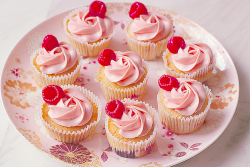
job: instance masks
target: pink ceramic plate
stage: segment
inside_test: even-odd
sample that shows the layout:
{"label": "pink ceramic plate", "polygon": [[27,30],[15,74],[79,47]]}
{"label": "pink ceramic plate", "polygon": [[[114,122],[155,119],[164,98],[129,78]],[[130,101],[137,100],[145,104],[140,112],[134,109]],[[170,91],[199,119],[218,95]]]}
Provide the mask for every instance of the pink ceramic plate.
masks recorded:
{"label": "pink ceramic plate", "polygon": [[[196,155],[213,143],[222,133],[228,125],[234,114],[238,102],[239,90],[238,76],[234,65],[229,55],[222,45],[210,34],[200,26],[184,17],[172,12],[152,6],[147,6],[148,9],[157,11],[167,16],[173,21],[174,25],[175,34],[180,35],[186,39],[200,41],[208,44],[213,50],[217,60],[216,70],[209,82],[206,83],[212,90],[214,96],[210,111],[205,122],[197,132],[185,135],[179,135],[168,131],[161,126],[159,128],[157,140],[152,152],[148,155],[141,158],[133,159],[122,158],[110,150],[108,144],[105,133],[103,118],[104,114],[102,116],[102,120],[99,124],[94,134],[85,140],[77,144],[61,143],[50,138],[45,131],[39,118],[35,108],[34,97],[38,94],[40,90],[33,79],[31,67],[29,63],[30,54],[40,46],[45,35],[52,34],[58,37],[59,41],[67,40],[63,32],[62,21],[69,11],[57,15],[47,20],[40,24],[23,37],[10,54],[4,68],[1,81],[1,89],[3,102],[5,106],[7,114],[14,125],[23,136],[32,144],[40,150],[46,153],[51,157],[65,163],[77,166],[110,166],[110,164],[117,166],[170,166],[179,163]],[[127,51],[128,49],[125,38],[124,27],[130,20],[128,13],[129,8],[131,4],[123,3],[107,3],[108,14],[115,22],[115,29],[116,33],[110,44],[110,48],[116,50]],[[80,75],[75,84],[84,86],[99,96],[104,107],[106,103],[103,97],[99,85],[94,78],[98,66],[96,58],[84,60]],[[160,57],[156,60],[148,63],[151,69],[147,90],[145,96],[142,100],[148,103],[157,109],[156,96],[159,89],[157,82],[158,78],[164,73],[163,62]]]}

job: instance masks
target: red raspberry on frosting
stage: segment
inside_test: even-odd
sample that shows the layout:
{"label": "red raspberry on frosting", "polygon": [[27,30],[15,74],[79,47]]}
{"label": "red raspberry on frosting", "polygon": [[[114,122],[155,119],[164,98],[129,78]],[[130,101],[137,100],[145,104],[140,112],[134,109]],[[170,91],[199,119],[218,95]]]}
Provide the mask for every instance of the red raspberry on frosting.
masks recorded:
{"label": "red raspberry on frosting", "polygon": [[112,118],[121,119],[122,116],[124,111],[125,111],[125,108],[122,102],[118,100],[114,99],[116,100],[113,100],[107,103],[105,108],[106,114]]}
{"label": "red raspberry on frosting", "polygon": [[49,85],[45,87],[44,87],[42,91],[42,96],[45,102],[51,105],[56,105],[61,99],[62,98],[66,95],[65,94],[63,90],[60,86],[56,85]]}
{"label": "red raspberry on frosting", "polygon": [[104,18],[106,13],[106,5],[101,1],[97,1],[97,0],[93,2],[92,2],[90,6],[89,7],[89,12],[91,16],[99,16],[100,18]]}
{"label": "red raspberry on frosting", "polygon": [[129,11],[129,15],[132,19],[140,17],[140,15],[147,15],[148,13],[147,9],[143,3],[138,2],[134,2],[131,6]]}
{"label": "red raspberry on frosting", "polygon": [[167,47],[170,52],[174,54],[178,53],[179,48],[185,49],[186,44],[185,43],[184,39],[182,37],[178,36],[175,36],[171,38],[170,39],[168,42]]}
{"label": "red raspberry on frosting", "polygon": [[167,91],[171,91],[173,87],[174,88],[179,88],[179,82],[175,77],[168,75],[163,75],[159,78],[158,83],[160,87],[161,88]]}
{"label": "red raspberry on frosting", "polygon": [[100,54],[98,56],[98,60],[99,64],[103,66],[107,66],[110,65],[111,60],[117,61],[116,60],[116,55],[113,50],[109,49],[105,49],[103,50],[102,50]]}
{"label": "red raspberry on frosting", "polygon": [[46,49],[46,51],[50,51],[57,47],[61,46],[60,45],[56,37],[52,35],[47,35],[43,40],[42,47]]}

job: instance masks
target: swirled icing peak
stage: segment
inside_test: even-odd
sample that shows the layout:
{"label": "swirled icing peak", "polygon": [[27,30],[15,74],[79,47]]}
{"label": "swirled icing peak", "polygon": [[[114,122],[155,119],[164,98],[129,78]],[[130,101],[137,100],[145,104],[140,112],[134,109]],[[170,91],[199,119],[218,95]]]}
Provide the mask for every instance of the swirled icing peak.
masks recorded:
{"label": "swirled icing peak", "polygon": [[186,45],[185,49],[179,49],[177,54],[173,54],[172,56],[174,65],[180,70],[189,73],[187,72],[192,72],[208,67],[208,65],[212,63],[213,58],[213,54],[209,46],[203,43],[199,43],[188,41],[186,41]]}
{"label": "swirled icing peak", "polygon": [[91,119],[93,111],[93,107],[92,105],[87,98],[79,89],[73,88],[65,88],[64,91],[66,95],[66,98],[62,98],[56,105],[49,105],[50,109],[48,113],[52,120],[58,124],[67,127],[82,126],[84,125]]}
{"label": "swirled icing peak", "polygon": [[155,12],[148,12],[148,15],[140,15],[140,17],[139,18],[135,18],[131,24],[131,29],[133,33],[135,38],[138,40],[142,40],[154,42],[162,39],[168,35],[170,33],[171,29],[171,23],[169,19],[165,16],[159,14]]}
{"label": "swirled icing peak", "polygon": [[54,49],[50,51],[46,51],[45,47],[41,50],[36,59],[36,63],[41,66],[40,69],[43,73],[48,74],[59,74],[64,72],[72,68],[76,63],[78,59],[78,55],[76,49],[70,45],[66,42],[60,42],[60,46],[55,48]]}
{"label": "swirled icing peak", "polygon": [[173,109],[182,115],[189,116],[193,114],[201,109],[206,98],[206,92],[204,86],[199,82],[195,80],[188,79],[182,78],[178,78],[179,83],[180,81],[180,86],[178,89],[174,88],[170,91],[164,91],[164,95],[165,97],[164,101],[167,107],[171,109]]}
{"label": "swirled icing peak", "polygon": [[153,125],[153,120],[146,107],[144,103],[136,103],[124,102],[125,110],[122,115],[121,119],[113,119],[116,126],[120,128],[119,132],[120,134],[121,135],[126,138],[132,138],[144,136],[149,132]]}
{"label": "swirled icing peak", "polygon": [[144,75],[145,71],[143,68],[143,65],[142,60],[140,56],[134,52],[130,51],[126,52],[115,51],[116,56],[116,60],[117,61],[111,60],[111,65],[107,66],[105,66],[105,68],[104,72],[106,77],[112,82],[114,82],[118,84],[118,85],[125,86],[135,83],[140,80],[143,75]]}
{"label": "swirled icing peak", "polygon": [[79,11],[77,15],[71,18],[70,19],[68,23],[68,29],[72,35],[73,36],[85,42],[93,42],[106,38],[112,33],[114,24],[112,20],[109,18],[105,16],[104,18],[101,18],[97,16],[90,16],[89,11]]}

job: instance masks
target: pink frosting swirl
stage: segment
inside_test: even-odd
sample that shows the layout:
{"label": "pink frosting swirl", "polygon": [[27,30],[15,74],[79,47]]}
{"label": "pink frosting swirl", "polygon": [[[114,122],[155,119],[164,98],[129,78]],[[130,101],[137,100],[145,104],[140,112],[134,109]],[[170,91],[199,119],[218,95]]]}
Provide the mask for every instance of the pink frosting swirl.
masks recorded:
{"label": "pink frosting swirl", "polygon": [[119,132],[120,134],[121,135],[126,138],[132,138],[144,136],[149,132],[153,125],[153,120],[146,107],[144,103],[134,103],[124,102],[125,110],[125,111],[122,116],[121,119],[113,119],[116,126],[120,128]]}
{"label": "pink frosting swirl", "polygon": [[173,89],[170,91],[165,91],[164,94],[165,98],[164,101],[167,107],[171,109],[175,109],[176,111],[182,115],[189,116],[198,111],[201,109],[206,98],[206,92],[204,86],[199,82],[195,80],[188,79],[182,78],[177,78],[180,83],[180,87],[177,89]]}
{"label": "pink frosting swirl", "polygon": [[139,18],[135,18],[132,23],[131,28],[133,32],[134,36],[137,40],[145,40],[152,41],[152,42],[160,40],[167,36],[170,33],[171,29],[171,23],[169,19],[165,16],[158,14],[154,12],[149,12],[148,15],[140,15],[140,17]]}
{"label": "pink frosting swirl", "polygon": [[212,62],[213,58],[213,54],[210,48],[210,47],[203,43],[197,43],[188,41],[187,40],[185,49],[179,49],[177,54],[173,54],[172,56],[174,65],[180,70],[189,73],[208,67],[208,65]]}
{"label": "pink frosting swirl", "polygon": [[56,122],[57,124],[68,127],[81,126],[85,125],[91,118],[92,116],[93,110],[93,106],[82,92],[75,88],[67,88],[63,90],[67,96],[67,98],[63,98],[59,101],[57,105],[49,105],[50,109],[48,113],[52,120]]}
{"label": "pink frosting swirl", "polygon": [[68,30],[71,32],[72,36],[73,36],[85,42],[94,42],[100,39],[106,38],[112,33],[114,24],[112,20],[109,18],[105,16],[103,19],[99,17],[89,16],[89,11],[81,11],[74,17],[70,18],[70,20],[68,23]]}
{"label": "pink frosting swirl", "polygon": [[145,74],[145,70],[143,69],[143,65],[142,60],[139,55],[132,51],[124,52],[117,51],[116,53],[115,51],[116,57],[116,61],[112,60],[111,61],[111,65],[107,66],[105,66],[105,68],[104,72],[107,78],[112,82],[114,82],[118,84],[118,85],[125,86],[135,83],[139,80],[140,80],[143,75]]}
{"label": "pink frosting swirl", "polygon": [[57,47],[52,50],[48,52],[47,52],[45,48],[42,49],[44,50],[41,50],[36,59],[36,63],[41,66],[40,69],[43,73],[48,74],[59,74],[64,72],[72,68],[76,63],[78,59],[77,50],[76,52],[75,48],[70,45],[66,42],[60,42],[60,47]]}

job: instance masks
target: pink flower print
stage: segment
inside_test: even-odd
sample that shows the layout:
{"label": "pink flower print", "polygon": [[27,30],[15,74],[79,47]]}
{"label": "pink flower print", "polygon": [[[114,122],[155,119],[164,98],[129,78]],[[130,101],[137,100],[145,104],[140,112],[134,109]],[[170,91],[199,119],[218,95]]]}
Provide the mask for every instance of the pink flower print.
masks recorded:
{"label": "pink flower print", "polygon": [[20,77],[19,73],[18,75],[19,68],[17,68],[13,70],[10,70],[12,74],[13,74],[17,77]]}
{"label": "pink flower print", "polygon": [[91,154],[87,148],[78,143],[63,143],[58,145],[50,147],[50,153],[61,160],[68,163],[73,164],[83,164],[87,162],[91,162],[92,157]]}
{"label": "pink flower print", "polygon": [[15,118],[22,122],[23,123],[25,123],[29,121],[29,120],[25,114],[16,113],[15,116]]}

